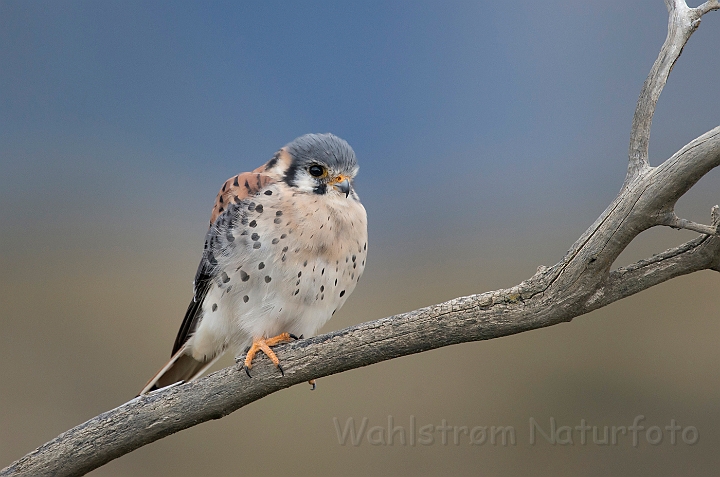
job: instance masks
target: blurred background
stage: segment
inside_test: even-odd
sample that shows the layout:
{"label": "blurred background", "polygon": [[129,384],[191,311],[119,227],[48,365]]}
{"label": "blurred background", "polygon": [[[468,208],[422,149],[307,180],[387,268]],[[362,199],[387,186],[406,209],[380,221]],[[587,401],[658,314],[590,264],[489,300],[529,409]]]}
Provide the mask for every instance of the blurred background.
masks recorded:
{"label": "blurred background", "polygon": [[[306,132],[332,132],[351,142],[362,166],[356,186],[369,213],[369,266],[353,297],[323,330],[337,329],[465,295],[511,286],[558,260],[617,194],[625,174],[630,123],[640,89],[666,35],[667,15],[662,0],[587,2],[552,0],[545,2],[246,2],[42,1],[1,0],[0,13],[0,468],[73,426],[131,399],[167,358],[187,304],[215,193],[226,178],[264,163],[280,147]],[[301,475],[715,475],[720,464],[719,274],[704,272],[676,279],[565,324],[492,341],[463,344],[390,361],[319,380],[316,392],[300,385],[269,396],[221,420],[202,424],[137,450],[91,473],[95,476],[234,476],[260,472]],[[714,84],[720,74],[720,13],[709,13],[685,49],[656,108],[650,151],[653,166],[720,122],[720,100]],[[514,426],[516,445],[472,445],[462,434],[458,443],[413,446],[339,443],[333,418],[387,428],[388,415],[408,432],[411,417],[420,425]],[[691,446],[665,432],[659,446],[621,436],[617,445],[580,444],[554,446],[541,439],[529,444],[530,417],[548,432],[551,418],[560,426],[629,426],[638,414],[644,426],[695,426],[700,438]],[[708,224],[711,206],[719,202],[720,173],[713,171],[680,201],[680,216]],[[694,233],[664,229],[643,233],[617,261],[622,266],[695,237]]]}

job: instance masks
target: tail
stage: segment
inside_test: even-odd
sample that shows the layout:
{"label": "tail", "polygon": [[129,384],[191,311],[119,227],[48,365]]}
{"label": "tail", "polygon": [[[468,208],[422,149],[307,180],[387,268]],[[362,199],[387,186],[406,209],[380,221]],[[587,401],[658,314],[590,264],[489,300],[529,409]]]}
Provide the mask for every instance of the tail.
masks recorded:
{"label": "tail", "polygon": [[143,395],[155,390],[180,382],[189,382],[199,377],[218,360],[223,353],[219,353],[215,356],[204,361],[199,361],[195,359],[190,355],[185,353],[185,345],[175,353],[167,364],[156,373],[144,387],[139,394]]}

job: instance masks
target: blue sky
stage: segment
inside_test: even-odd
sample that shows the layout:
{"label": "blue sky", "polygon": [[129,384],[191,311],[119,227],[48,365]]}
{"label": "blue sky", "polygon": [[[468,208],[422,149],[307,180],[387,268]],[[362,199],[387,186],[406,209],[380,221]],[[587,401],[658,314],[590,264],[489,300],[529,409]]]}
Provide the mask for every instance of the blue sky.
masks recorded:
{"label": "blue sky", "polygon": [[[397,221],[415,233],[427,214],[440,215],[471,235],[479,231],[466,223],[484,221],[501,234],[528,232],[505,219],[512,210],[532,230],[538,211],[554,211],[567,202],[559,217],[599,213],[621,184],[630,122],[636,96],[665,33],[666,12],[652,1],[595,3],[555,2],[525,5],[466,2],[245,3],[241,2],[35,2],[0,3],[0,161],[0,198],[9,203],[21,202],[35,178],[42,181],[69,220],[93,198],[94,207],[79,214],[90,218],[98,210],[145,210],[150,217],[185,199],[180,211],[204,215],[215,190],[224,178],[264,162],[279,147],[305,132],[331,131],[351,142],[359,156],[362,172],[357,184],[374,220],[373,234],[381,241]],[[713,107],[706,99],[688,98],[676,89],[693,118],[660,118],[653,136],[652,150],[665,156],[711,126]],[[702,45],[696,40],[679,65],[703,82],[718,70],[701,59],[717,34],[709,27]],[[23,219],[6,207],[2,219],[13,223]],[[183,198],[171,197],[173,183],[184,190]],[[403,212],[399,220],[387,206],[395,202]],[[442,191],[444,198],[424,197],[430,191]]]}

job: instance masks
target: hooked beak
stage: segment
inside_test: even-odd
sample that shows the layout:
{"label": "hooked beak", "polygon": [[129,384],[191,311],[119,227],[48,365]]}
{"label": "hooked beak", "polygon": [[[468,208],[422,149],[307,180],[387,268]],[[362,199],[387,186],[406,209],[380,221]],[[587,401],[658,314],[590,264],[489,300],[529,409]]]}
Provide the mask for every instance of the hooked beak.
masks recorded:
{"label": "hooked beak", "polygon": [[348,197],[349,196],[350,188],[350,184],[348,179],[343,179],[342,181],[338,182],[333,185],[337,190],[343,193]]}

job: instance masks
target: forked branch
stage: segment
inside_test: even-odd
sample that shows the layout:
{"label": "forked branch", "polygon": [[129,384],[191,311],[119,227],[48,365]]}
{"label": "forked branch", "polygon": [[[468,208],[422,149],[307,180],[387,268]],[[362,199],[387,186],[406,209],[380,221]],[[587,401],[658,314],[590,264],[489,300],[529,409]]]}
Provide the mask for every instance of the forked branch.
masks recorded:
{"label": "forked branch", "polygon": [[[279,375],[266,357],[258,357],[252,379],[237,366],[227,368],[190,384],[170,387],[133,400],[67,431],[1,471],[0,476],[54,476],[81,475],[139,447],[210,419],[217,419],[269,394],[298,383],[398,357],[458,343],[490,339],[558,324],[678,276],[706,269],[720,271],[720,237],[717,233],[720,220],[717,205],[712,212],[712,225],[703,225],[678,218],[674,212],[676,202],[706,173],[720,164],[720,127],[703,134],[657,167],[650,167],[648,159],[650,126],[656,103],[674,63],[704,13],[720,8],[717,0],[709,1],[694,10],[680,0],[668,1],[669,21],[668,36],[642,90],[633,121],[627,178],[621,192],[589,229],[580,237],[561,261],[552,267],[540,267],[534,276],[512,288],[459,298],[439,304],[278,347],[277,352],[284,365],[285,375]],[[654,257],[611,271],[615,259],[640,232],[659,225],[690,229],[704,234]]]}
{"label": "forked branch", "polygon": [[629,151],[629,164],[625,185],[635,178],[644,168],[649,167],[648,154],[650,133],[652,121],[657,102],[675,63],[680,56],[685,45],[694,31],[699,27],[701,17],[710,11],[720,9],[720,3],[716,0],[709,0],[696,8],[689,8],[684,0],[665,0],[666,5],[669,13],[667,37],[655,62],[641,90],[632,123]]}

